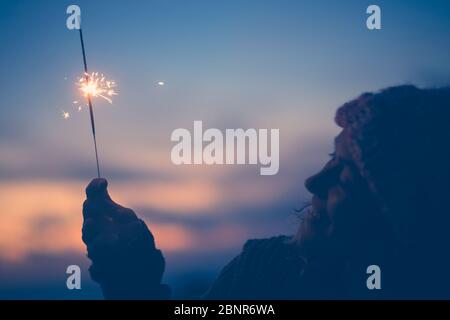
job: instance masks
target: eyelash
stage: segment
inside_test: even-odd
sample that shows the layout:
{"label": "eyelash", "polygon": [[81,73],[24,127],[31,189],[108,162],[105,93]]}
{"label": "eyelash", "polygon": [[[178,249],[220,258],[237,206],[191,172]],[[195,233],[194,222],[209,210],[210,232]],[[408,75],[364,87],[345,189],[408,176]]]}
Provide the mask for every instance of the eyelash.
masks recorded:
{"label": "eyelash", "polygon": [[333,159],[337,158],[336,157],[336,152],[333,152],[328,155]]}

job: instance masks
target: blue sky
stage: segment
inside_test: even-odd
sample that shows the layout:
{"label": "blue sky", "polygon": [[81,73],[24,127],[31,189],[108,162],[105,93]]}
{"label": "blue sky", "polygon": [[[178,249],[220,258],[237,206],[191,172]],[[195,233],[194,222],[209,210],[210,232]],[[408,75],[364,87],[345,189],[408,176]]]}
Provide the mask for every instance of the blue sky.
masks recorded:
{"label": "blue sky", "polygon": [[[64,272],[59,277],[39,276],[44,282],[31,286],[25,281],[37,280],[36,265],[52,265],[57,271],[69,262],[88,266],[79,235],[81,224],[80,211],[84,187],[96,173],[87,111],[77,112],[72,102],[81,99],[73,82],[83,71],[78,33],[66,29],[66,6],[77,3],[81,8],[89,69],[101,72],[117,81],[119,94],[111,105],[94,101],[101,165],[115,198],[144,216],[168,256],[168,281],[190,281],[196,273],[214,275],[225,262],[238,252],[245,239],[295,232],[291,210],[309,198],[303,187],[304,179],[323,165],[332,149],[332,139],[338,130],[333,122],[334,112],[338,106],[364,92],[408,82],[420,86],[442,86],[450,84],[450,3],[446,1],[234,1],[160,0],[140,1],[4,1],[0,2],[0,28],[2,35],[0,85],[0,193],[2,215],[0,219],[4,236],[0,240],[0,265],[11,280],[0,288],[0,296],[36,296],[36,289],[51,297],[68,297],[63,288]],[[280,128],[280,173],[272,177],[259,177],[257,167],[174,167],[170,161],[170,132],[181,127],[191,129],[194,120],[203,120],[205,127],[228,128]],[[377,3],[382,9],[382,31],[369,31],[366,27],[366,7]],[[98,291],[93,291],[83,292],[83,297],[98,297]],[[62,235],[66,238],[56,247],[51,240]],[[62,111],[71,112],[70,120],[62,120]],[[165,87],[157,86],[158,81],[165,81]]]}

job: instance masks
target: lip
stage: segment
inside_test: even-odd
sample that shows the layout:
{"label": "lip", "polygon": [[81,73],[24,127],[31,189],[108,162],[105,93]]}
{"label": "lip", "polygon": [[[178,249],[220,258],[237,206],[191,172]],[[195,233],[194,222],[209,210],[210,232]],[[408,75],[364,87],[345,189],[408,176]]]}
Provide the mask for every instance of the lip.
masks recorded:
{"label": "lip", "polygon": [[320,198],[315,195],[312,197],[311,204],[316,210],[323,211],[325,208],[325,204]]}
{"label": "lip", "polygon": [[312,197],[311,204],[311,208],[313,217],[314,216],[319,217],[323,216],[327,214],[326,210],[326,206],[324,202],[319,198],[315,195]]}

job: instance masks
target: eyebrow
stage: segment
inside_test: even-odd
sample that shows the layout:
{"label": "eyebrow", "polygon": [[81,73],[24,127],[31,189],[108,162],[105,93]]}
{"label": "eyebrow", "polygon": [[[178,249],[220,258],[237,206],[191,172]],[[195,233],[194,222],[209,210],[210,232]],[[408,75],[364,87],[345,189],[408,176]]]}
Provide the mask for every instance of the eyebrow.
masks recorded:
{"label": "eyebrow", "polygon": [[340,136],[341,135],[339,135],[334,138],[334,151],[332,152],[338,160],[344,164],[348,165],[352,167],[354,167],[354,164],[352,160],[345,158],[342,157],[337,155],[336,148],[336,143],[337,143]]}

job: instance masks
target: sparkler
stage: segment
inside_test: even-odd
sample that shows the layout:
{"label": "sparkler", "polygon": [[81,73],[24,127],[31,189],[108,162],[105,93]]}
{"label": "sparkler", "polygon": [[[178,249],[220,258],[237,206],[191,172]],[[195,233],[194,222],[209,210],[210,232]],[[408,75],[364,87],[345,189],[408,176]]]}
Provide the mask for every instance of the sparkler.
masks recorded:
{"label": "sparkler", "polygon": [[94,146],[96,159],[97,170],[98,178],[100,178],[100,168],[99,164],[97,144],[96,139],[95,122],[92,104],[91,98],[91,94],[95,92],[95,85],[88,86],[90,83],[90,76],[89,78],[87,63],[84,43],[82,30],[80,26],[79,31],[80,39],[82,51],[85,77],[86,88],[90,89],[85,91],[88,102],[89,110],[90,114],[91,126],[93,137]]}
{"label": "sparkler", "polygon": [[69,112],[63,111],[62,114],[63,119],[66,120],[70,117],[70,116]]}
{"label": "sparkler", "polygon": [[[83,59],[84,75],[78,79],[78,86],[87,99],[89,109],[91,126],[94,145],[98,177],[100,178],[100,170],[98,152],[96,137],[95,122],[92,102],[92,98],[97,97],[104,99],[110,103],[112,103],[111,97],[116,94],[114,89],[116,85],[114,81],[107,80],[103,75],[96,72],[89,74],[88,69],[83,34],[81,26],[81,9],[76,5],[70,5],[66,11],[70,15],[66,22],[67,27],[69,30],[78,29],[79,33]],[[66,119],[70,116],[67,112],[62,116]],[[77,111],[81,111],[82,108],[80,104]],[[78,101],[74,101],[74,104],[78,104]]]}
{"label": "sparkler", "polygon": [[[117,94],[115,90],[116,84],[114,81],[107,80],[103,74],[96,72],[89,74],[87,64],[83,35],[81,27],[80,26],[79,32],[83,58],[84,70],[84,75],[78,79],[78,85],[83,94],[87,98],[89,109],[93,139],[96,159],[97,171],[98,176],[100,179],[100,170],[96,137],[95,120],[93,111],[92,98],[95,97],[99,97],[110,103],[112,103],[111,97]],[[81,106],[79,106],[77,111],[81,111]]]}

